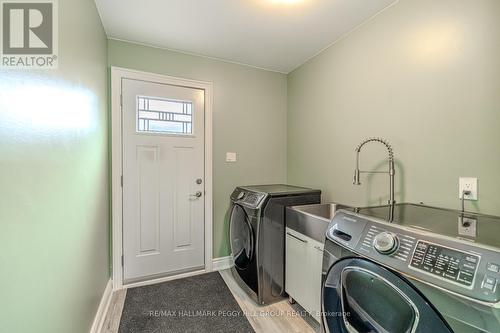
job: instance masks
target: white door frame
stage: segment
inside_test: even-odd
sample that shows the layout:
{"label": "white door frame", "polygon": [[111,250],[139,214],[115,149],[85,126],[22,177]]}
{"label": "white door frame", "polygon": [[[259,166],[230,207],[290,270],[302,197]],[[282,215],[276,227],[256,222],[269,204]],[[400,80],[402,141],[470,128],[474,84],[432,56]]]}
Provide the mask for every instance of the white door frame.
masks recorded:
{"label": "white door frame", "polygon": [[[157,283],[183,277],[212,271],[212,236],[213,232],[212,225],[213,208],[212,160],[212,110],[213,86],[211,82],[193,80],[174,77],[117,67],[111,67],[111,118],[112,184],[112,266],[113,290],[117,290],[142,285]],[[125,285],[123,283],[123,268],[122,264],[123,248],[122,183],[122,107],[121,102],[122,80],[126,78],[164,84],[201,89],[205,90],[205,145],[204,149],[205,157],[204,167],[205,179],[204,211],[205,215],[205,268],[197,271]]]}

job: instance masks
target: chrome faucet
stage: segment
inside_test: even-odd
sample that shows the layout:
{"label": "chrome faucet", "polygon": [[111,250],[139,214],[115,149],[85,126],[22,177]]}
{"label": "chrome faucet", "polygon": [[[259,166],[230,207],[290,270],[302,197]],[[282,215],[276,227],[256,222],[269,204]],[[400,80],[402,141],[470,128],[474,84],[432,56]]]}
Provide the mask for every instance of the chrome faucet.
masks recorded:
{"label": "chrome faucet", "polygon": [[[385,173],[389,174],[390,187],[389,192],[389,200],[388,202],[390,206],[389,215],[389,222],[393,222],[394,218],[394,206],[396,202],[394,196],[394,177],[395,173],[394,162],[394,155],[393,150],[391,146],[388,141],[382,138],[375,137],[366,139],[359,144],[355,149],[356,153],[356,166],[354,174],[354,178],[353,185],[361,185],[360,178],[360,173]],[[388,149],[389,159],[389,171],[360,171],[359,166],[359,155],[363,146],[371,142],[378,142],[384,145]]]}

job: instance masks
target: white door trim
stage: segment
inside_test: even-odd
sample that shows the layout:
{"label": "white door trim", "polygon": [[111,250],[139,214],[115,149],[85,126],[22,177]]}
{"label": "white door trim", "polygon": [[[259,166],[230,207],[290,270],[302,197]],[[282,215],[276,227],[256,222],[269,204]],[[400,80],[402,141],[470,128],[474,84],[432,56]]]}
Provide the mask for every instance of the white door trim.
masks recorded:
{"label": "white door trim", "polygon": [[211,82],[193,80],[174,77],[117,67],[111,67],[111,120],[112,180],[112,240],[113,290],[124,289],[123,278],[123,269],[122,265],[123,245],[122,238],[123,234],[122,197],[122,186],[121,182],[122,170],[122,125],[121,103],[122,79],[126,78],[201,89],[205,90],[205,163],[204,167],[205,175],[205,192],[204,199],[205,221],[205,265],[204,272],[212,272],[212,266],[213,203],[212,162],[212,116],[213,86]]}

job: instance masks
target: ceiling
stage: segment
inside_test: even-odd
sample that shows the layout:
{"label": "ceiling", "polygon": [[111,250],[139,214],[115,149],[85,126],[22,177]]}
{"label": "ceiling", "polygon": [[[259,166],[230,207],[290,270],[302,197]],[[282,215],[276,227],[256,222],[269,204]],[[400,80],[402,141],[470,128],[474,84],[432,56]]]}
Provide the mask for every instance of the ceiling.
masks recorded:
{"label": "ceiling", "polygon": [[160,47],[206,56],[280,72],[288,73],[365,21],[399,0],[140,0],[95,0],[107,34],[109,38],[123,40]]}

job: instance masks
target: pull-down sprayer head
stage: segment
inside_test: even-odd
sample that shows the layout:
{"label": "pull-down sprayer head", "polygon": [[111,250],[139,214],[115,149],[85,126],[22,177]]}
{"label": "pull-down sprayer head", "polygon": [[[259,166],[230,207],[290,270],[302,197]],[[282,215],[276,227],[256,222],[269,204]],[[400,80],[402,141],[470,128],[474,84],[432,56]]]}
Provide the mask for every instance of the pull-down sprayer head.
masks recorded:
{"label": "pull-down sprayer head", "polygon": [[360,171],[357,167],[354,172],[354,177],[353,184],[356,185],[361,185],[360,178]]}

